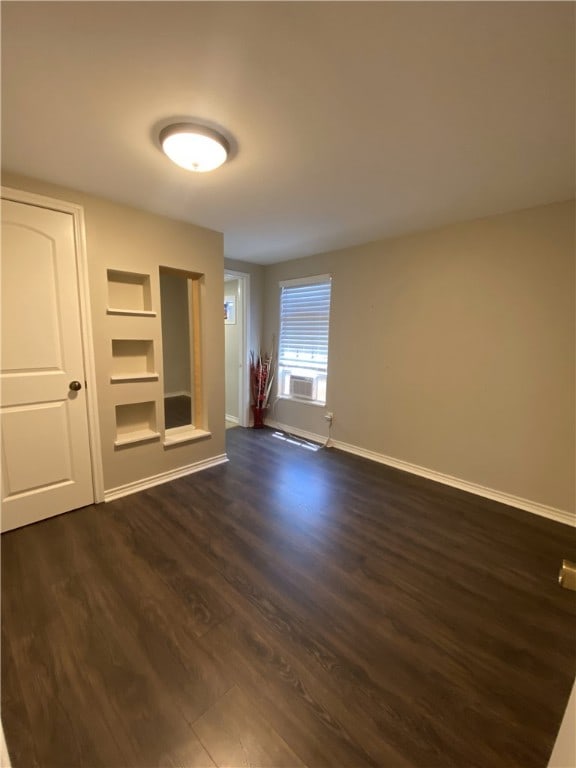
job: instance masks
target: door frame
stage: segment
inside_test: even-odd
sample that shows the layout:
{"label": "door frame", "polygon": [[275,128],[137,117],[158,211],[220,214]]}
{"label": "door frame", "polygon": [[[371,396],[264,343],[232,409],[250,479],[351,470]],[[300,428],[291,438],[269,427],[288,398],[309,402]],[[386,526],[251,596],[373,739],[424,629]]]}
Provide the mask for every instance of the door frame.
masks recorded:
{"label": "door frame", "polygon": [[104,502],[104,482],[96,384],[96,373],[90,305],[89,276],[86,244],[84,210],[81,205],[37,194],[2,186],[0,190],[2,199],[71,214],[73,222],[78,280],[78,292],[80,315],[83,361],[86,380],[86,395],[89,445],[91,462],[94,503]]}
{"label": "door frame", "polygon": [[248,339],[250,338],[250,330],[249,326],[250,316],[248,309],[250,302],[250,274],[225,268],[223,276],[238,280],[238,301],[240,314],[242,322],[242,332],[239,347],[239,357],[242,362],[242,374],[239,378],[238,399],[239,426],[248,427],[250,422],[250,396]]}

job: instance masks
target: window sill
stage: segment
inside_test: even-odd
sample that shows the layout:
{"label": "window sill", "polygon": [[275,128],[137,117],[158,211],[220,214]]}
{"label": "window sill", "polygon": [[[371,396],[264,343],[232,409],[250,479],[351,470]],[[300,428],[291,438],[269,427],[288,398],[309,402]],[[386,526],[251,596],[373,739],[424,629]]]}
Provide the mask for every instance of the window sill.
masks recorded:
{"label": "window sill", "polygon": [[113,383],[135,382],[146,381],[154,381],[159,379],[159,374],[153,371],[152,373],[116,374],[110,376],[110,382]]}
{"label": "window sill", "polygon": [[286,401],[308,406],[312,406],[322,408],[326,408],[326,402],[315,401],[282,395],[278,396],[278,400]]}
{"label": "window sill", "polygon": [[140,309],[129,309],[121,308],[107,307],[107,314],[110,315],[136,316],[149,317],[156,317],[157,313],[155,311]]}
{"label": "window sill", "polygon": [[208,438],[212,436],[210,431],[197,428],[190,426],[176,427],[172,429],[166,430],[163,445],[166,447]]}

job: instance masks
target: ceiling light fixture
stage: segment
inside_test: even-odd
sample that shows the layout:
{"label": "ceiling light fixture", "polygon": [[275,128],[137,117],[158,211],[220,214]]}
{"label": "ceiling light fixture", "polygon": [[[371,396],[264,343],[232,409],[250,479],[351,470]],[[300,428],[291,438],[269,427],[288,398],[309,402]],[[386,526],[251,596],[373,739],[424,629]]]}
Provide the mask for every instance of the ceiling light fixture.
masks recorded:
{"label": "ceiling light fixture", "polygon": [[163,151],[174,163],[187,170],[197,172],[205,172],[213,170],[222,165],[228,157],[229,145],[226,139],[216,131],[197,124],[187,123],[179,123],[162,128],[159,138]]}

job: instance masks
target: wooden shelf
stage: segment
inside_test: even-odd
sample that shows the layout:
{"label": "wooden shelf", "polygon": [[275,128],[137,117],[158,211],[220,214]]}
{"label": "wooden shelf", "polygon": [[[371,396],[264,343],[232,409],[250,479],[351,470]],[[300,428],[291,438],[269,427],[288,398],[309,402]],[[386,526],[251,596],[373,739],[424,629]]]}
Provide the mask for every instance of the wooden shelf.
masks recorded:
{"label": "wooden shelf", "polygon": [[107,273],[109,314],[125,314],[148,315],[152,313],[150,278],[150,274],[145,274],[112,269],[108,269]]}
{"label": "wooden shelf", "polygon": [[146,381],[159,379],[159,373],[155,370],[154,353],[154,342],[149,339],[112,339],[112,362],[110,378],[111,382]]}
{"label": "wooden shelf", "polygon": [[151,373],[133,374],[132,373],[120,374],[115,374],[110,376],[111,383],[143,382],[146,381],[155,381],[159,379],[159,375],[156,371]]}
{"label": "wooden shelf", "polygon": [[128,309],[107,307],[107,314],[112,315],[135,316],[154,317],[158,314],[154,311],[148,310],[134,310]]}
{"label": "wooden shelf", "polygon": [[116,418],[116,438],[114,442],[115,447],[144,442],[161,438],[157,430],[156,409],[156,401],[148,401],[125,404],[119,404],[115,406]]}
{"label": "wooden shelf", "polygon": [[145,442],[158,439],[161,437],[160,433],[149,429],[145,429],[143,430],[138,430],[117,438],[113,444],[117,447],[132,444]]}

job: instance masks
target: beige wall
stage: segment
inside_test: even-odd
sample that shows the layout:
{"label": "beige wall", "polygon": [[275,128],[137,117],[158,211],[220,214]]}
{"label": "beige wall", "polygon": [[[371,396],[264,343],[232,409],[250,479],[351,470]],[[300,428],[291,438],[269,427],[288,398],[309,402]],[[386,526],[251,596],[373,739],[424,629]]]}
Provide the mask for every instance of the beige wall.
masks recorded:
{"label": "beige wall", "polygon": [[[223,246],[222,234],[40,181],[3,173],[2,183],[7,186],[49,196],[82,205],[85,213],[87,247],[99,410],[105,485],[107,490],[224,454],[224,337],[222,317]],[[210,438],[165,449],[162,440],[115,449],[115,404],[139,401],[156,401],[159,426],[163,423],[162,394],[163,381],[133,384],[110,384],[111,338],[145,338],[154,340],[157,369],[161,371],[160,295],[158,269],[160,265],[204,274],[202,316],[204,384],[207,425],[212,434]],[[152,304],[159,314],[153,318],[111,316],[106,314],[107,296],[107,268],[151,274]]]}
{"label": "beige wall", "polygon": [[[325,273],[334,275],[327,410],[334,411],[333,439],[565,511],[574,511],[575,469],[575,320],[574,205],[559,203],[274,265],[265,269],[265,333],[278,333],[278,280]],[[322,435],[328,434],[322,408],[279,400],[272,415],[279,422]]]}

